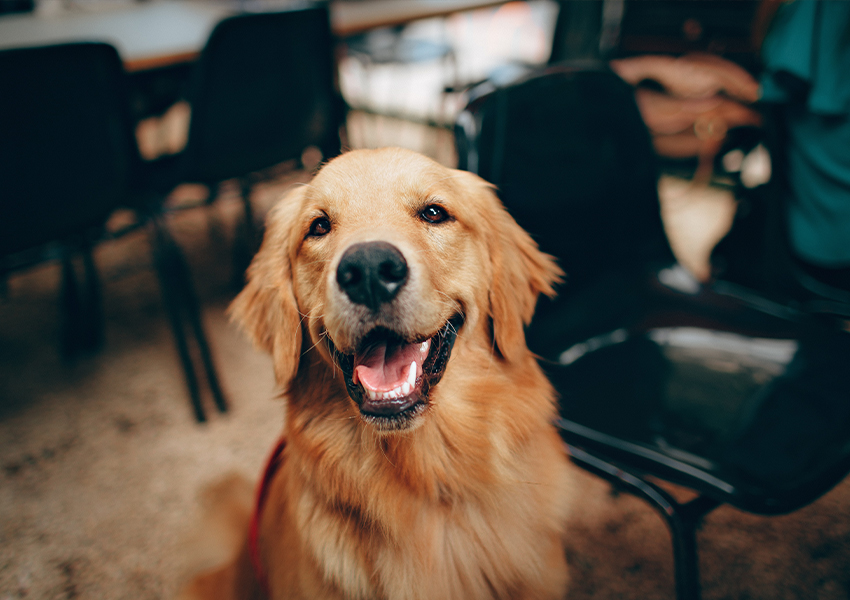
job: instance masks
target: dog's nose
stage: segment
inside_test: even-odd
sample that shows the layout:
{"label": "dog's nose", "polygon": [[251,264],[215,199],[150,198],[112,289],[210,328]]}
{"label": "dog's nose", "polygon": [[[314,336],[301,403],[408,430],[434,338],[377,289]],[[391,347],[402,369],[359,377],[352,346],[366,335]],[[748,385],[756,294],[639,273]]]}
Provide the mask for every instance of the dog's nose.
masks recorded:
{"label": "dog's nose", "polygon": [[408,273],[407,263],[399,250],[389,243],[377,241],[360,243],[351,246],[344,253],[337,269],[337,281],[340,287],[352,301],[376,311],[381,304],[391,301],[407,281]]}

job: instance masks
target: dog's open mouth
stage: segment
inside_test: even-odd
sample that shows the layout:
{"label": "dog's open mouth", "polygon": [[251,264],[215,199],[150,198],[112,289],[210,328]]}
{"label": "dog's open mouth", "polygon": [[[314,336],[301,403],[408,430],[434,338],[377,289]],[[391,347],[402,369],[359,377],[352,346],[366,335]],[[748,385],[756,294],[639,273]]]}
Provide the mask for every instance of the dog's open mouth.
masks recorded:
{"label": "dog's open mouth", "polygon": [[411,341],[404,340],[392,331],[382,328],[376,328],[363,339],[354,353],[347,354],[334,350],[334,357],[343,372],[349,395],[357,404],[364,419],[382,429],[402,429],[414,418],[423,412],[427,406],[430,389],[440,381],[447,365],[458,330],[463,324],[462,316],[457,315],[451,319],[435,334],[429,338]]}

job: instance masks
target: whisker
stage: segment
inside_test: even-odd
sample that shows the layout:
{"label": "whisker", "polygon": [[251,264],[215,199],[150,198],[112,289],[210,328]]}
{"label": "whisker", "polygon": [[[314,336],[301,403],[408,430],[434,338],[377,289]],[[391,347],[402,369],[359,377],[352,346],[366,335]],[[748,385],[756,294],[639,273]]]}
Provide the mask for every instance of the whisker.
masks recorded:
{"label": "whisker", "polygon": [[304,350],[301,355],[301,356],[305,356],[308,352],[314,349],[320,344],[322,343],[322,338],[326,337],[327,335],[326,333],[322,333],[321,335],[320,333],[320,339],[319,339],[309,347]]}
{"label": "whisker", "polygon": [[448,299],[448,304],[454,307],[462,314],[462,310],[461,306],[462,306],[459,302],[440,290],[437,290],[438,293],[444,296]]}

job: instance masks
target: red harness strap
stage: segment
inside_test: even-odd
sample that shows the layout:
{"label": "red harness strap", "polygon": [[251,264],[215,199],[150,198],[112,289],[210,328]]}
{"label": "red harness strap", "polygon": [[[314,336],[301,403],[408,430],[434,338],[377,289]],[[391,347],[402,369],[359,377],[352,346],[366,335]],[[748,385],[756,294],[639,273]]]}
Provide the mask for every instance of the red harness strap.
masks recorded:
{"label": "red harness strap", "polygon": [[285,439],[281,438],[276,445],[268,460],[264,473],[257,490],[254,511],[250,523],[249,531],[248,548],[249,555],[257,580],[266,596],[270,595],[269,585],[266,573],[261,560],[259,548],[259,527],[263,508],[271,481],[282,463],[282,455],[285,445]]}

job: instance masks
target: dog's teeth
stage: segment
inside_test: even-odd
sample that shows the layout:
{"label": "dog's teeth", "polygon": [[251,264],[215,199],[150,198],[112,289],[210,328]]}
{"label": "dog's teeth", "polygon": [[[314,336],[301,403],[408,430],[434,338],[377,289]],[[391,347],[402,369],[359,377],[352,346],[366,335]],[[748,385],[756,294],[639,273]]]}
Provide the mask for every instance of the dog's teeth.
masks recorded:
{"label": "dog's teeth", "polygon": [[415,387],[416,375],[417,370],[415,361],[413,361],[410,366],[407,380],[405,385],[409,385],[411,389]]}
{"label": "dog's teeth", "polygon": [[408,370],[407,380],[401,385],[389,391],[380,391],[364,388],[371,401],[393,400],[405,397],[411,393],[415,387],[417,372],[417,363],[413,360]]}
{"label": "dog's teeth", "polygon": [[426,355],[429,349],[430,345],[430,340],[426,340],[426,341],[422,343],[420,347],[420,351],[423,356]]}

